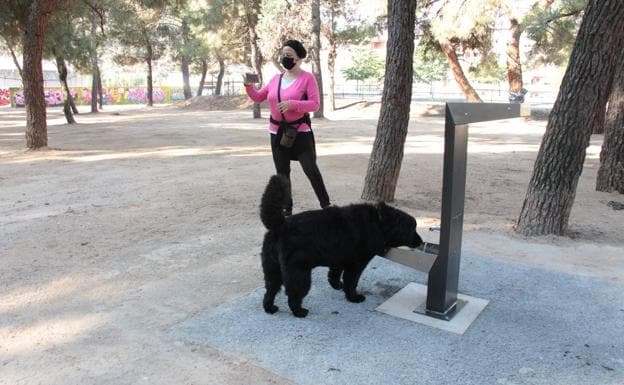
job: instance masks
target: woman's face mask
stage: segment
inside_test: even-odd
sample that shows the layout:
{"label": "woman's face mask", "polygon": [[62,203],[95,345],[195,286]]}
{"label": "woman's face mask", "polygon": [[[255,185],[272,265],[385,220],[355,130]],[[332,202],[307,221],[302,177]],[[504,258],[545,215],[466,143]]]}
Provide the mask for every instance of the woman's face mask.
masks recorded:
{"label": "woman's face mask", "polygon": [[283,58],[282,56],[281,62],[282,66],[287,70],[291,70],[295,65],[295,63],[294,58],[285,56]]}

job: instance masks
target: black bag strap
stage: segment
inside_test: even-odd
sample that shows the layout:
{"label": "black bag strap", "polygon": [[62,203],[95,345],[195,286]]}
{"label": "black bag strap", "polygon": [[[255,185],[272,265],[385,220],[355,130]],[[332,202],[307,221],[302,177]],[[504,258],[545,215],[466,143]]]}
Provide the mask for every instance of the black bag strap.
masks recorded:
{"label": "black bag strap", "polygon": [[271,115],[270,118],[270,122],[276,125],[280,125],[281,123],[285,123],[291,125],[295,125],[299,124],[306,123],[310,126],[311,126],[311,121],[310,117],[308,113],[306,113],[303,117],[297,120],[290,122],[288,122],[284,120],[283,121],[279,121],[275,120]]}
{"label": "black bag strap", "polygon": [[[281,73],[280,76],[279,80],[277,93],[278,103],[281,103],[281,88],[282,80],[284,73]],[[286,120],[284,114],[283,114],[280,109],[280,113],[282,117],[282,121],[286,122]],[[278,108],[279,110],[279,107]]]}

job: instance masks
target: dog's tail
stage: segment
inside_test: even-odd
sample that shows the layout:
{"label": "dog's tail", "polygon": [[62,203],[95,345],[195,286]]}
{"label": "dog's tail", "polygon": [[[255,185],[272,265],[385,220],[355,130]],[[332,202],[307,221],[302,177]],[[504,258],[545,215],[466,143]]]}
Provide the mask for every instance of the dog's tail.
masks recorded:
{"label": "dog's tail", "polygon": [[260,212],[260,217],[262,222],[267,229],[274,230],[282,226],[285,220],[282,210],[288,198],[289,183],[285,176],[279,175],[273,175],[270,179],[266,187],[261,201]]}

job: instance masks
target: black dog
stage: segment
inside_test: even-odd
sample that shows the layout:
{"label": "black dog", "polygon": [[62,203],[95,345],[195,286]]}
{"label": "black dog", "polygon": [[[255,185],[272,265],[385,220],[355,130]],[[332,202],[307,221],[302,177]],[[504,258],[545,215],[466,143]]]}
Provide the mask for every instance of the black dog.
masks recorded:
{"label": "black dog", "polygon": [[347,300],[355,303],[364,301],[365,297],[356,291],[360,276],[367,265],[375,255],[380,255],[392,247],[404,246],[417,247],[423,242],[416,230],[416,220],[408,214],[382,203],[373,204],[356,204],[344,207],[329,207],[321,210],[309,211],[287,217],[283,216],[282,211],[288,192],[288,182],[283,176],[275,175],[270,179],[263,195],[260,210],[261,220],[268,230],[265,236],[261,255],[266,291],[263,302],[264,310],[271,315],[279,310],[274,304],[274,298],[284,284],[290,309],[296,317],[305,317],[309,310],[302,308],[302,300],[307,294],[311,285],[311,270],[318,266],[329,266],[328,281],[335,290],[344,289]]}

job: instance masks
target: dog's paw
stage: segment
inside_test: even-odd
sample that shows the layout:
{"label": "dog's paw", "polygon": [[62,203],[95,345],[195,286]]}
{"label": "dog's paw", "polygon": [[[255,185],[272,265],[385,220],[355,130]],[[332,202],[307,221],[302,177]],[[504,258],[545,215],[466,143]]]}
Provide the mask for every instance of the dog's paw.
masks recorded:
{"label": "dog's paw", "polygon": [[276,313],[279,309],[277,306],[273,305],[264,305],[264,309],[266,313],[271,314],[272,314]]}
{"label": "dog's paw", "polygon": [[357,295],[347,295],[346,297],[349,302],[358,303],[364,302],[366,298],[365,296],[360,294],[355,294]]}
{"label": "dog's paw", "polygon": [[332,288],[338,290],[342,290],[343,286],[343,283],[339,280],[335,281],[331,280],[328,280],[329,283]]}
{"label": "dog's paw", "polygon": [[301,309],[292,310],[292,312],[295,317],[302,318],[306,317],[308,314],[308,310],[304,308],[299,308]]}

